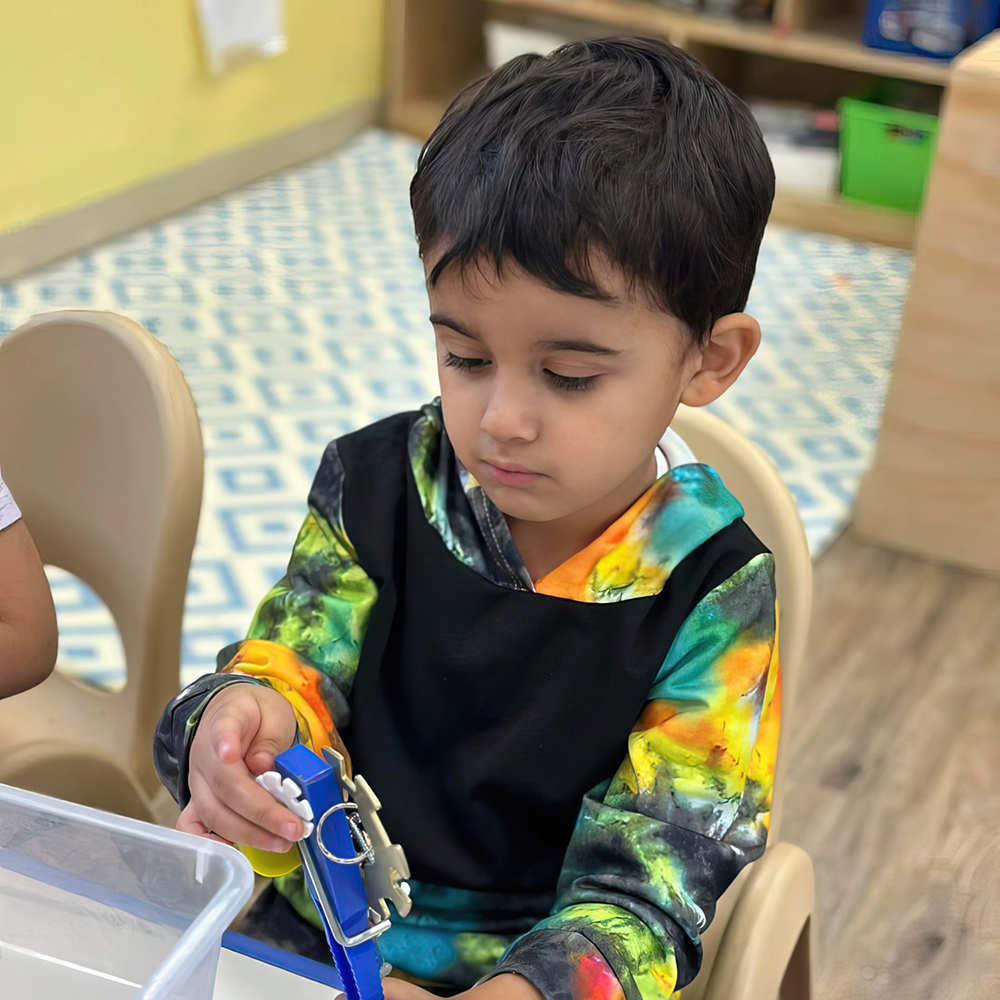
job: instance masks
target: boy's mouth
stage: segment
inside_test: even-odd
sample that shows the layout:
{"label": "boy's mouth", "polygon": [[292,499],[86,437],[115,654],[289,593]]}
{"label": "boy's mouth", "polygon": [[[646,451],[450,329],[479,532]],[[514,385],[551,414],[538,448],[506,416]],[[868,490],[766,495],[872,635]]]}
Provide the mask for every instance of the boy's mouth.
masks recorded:
{"label": "boy's mouth", "polygon": [[499,484],[510,486],[527,486],[542,478],[542,474],[530,470],[514,463],[502,462],[498,460],[488,461],[484,459],[482,463],[483,469],[487,475]]}

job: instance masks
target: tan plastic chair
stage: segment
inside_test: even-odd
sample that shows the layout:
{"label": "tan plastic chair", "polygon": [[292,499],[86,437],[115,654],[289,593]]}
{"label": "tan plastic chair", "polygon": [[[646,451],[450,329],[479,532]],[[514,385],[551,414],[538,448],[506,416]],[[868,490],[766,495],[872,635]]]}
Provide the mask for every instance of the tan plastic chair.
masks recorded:
{"label": "tan plastic chair", "polygon": [[715,468],[729,489],[744,505],[746,522],[775,555],[780,622],[780,656],[782,675],[782,722],[767,850],[761,858],[744,870],[720,900],[713,922],[703,937],[704,961],[696,980],[682,990],[683,1000],[776,1000],[809,1000],[812,994],[814,882],[811,860],[803,849],[778,840],[787,764],[786,738],[805,649],[812,601],[812,563],[796,504],[770,459],[754,444],[723,421],[708,412],[681,406],[672,424],[700,461]]}
{"label": "tan plastic chair", "polygon": [[0,466],[45,563],[67,570],[88,584],[106,604],[120,633],[127,667],[126,687],[117,695],[100,692],[55,673],[36,688],[0,703],[0,781],[142,819],[170,819],[152,764],[152,734],[161,709],[180,688],[180,641],[184,597],[201,504],[203,453],[198,414],[184,378],[166,348],[134,321],[108,312],[64,311],[37,315],[0,342]]}

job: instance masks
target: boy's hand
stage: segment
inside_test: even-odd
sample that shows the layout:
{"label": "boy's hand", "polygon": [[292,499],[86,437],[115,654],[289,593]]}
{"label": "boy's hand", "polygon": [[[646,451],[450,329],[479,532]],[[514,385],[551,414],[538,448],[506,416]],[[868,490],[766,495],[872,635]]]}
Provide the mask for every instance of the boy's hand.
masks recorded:
{"label": "boy's hand", "polygon": [[213,696],[205,710],[191,745],[188,781],[192,799],[177,821],[176,829],[274,852],[286,852],[303,832],[301,821],[255,782],[255,776],[273,768],[274,756],[291,746],[298,732],[292,705],[280,693],[263,685],[240,683],[228,686]]}
{"label": "boy's hand", "polygon": [[[453,1000],[544,1000],[543,995],[526,979],[519,975],[510,973],[496,976],[484,983],[458,995]],[[390,976],[382,981],[385,1000],[434,1000],[435,995],[417,985]]]}

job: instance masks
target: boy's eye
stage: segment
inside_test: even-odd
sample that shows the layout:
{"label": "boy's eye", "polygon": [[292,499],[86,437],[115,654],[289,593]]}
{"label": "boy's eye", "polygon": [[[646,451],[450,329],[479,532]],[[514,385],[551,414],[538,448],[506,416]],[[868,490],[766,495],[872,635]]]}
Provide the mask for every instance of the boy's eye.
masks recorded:
{"label": "boy's eye", "polygon": [[[572,377],[559,374],[544,368],[544,373],[547,379],[558,389],[566,391],[579,391],[588,389],[594,386],[600,376],[594,375],[582,377]],[[442,361],[444,366],[467,372],[480,371],[491,363],[483,358],[471,358],[462,356],[446,351]]]}
{"label": "boy's eye", "polygon": [[593,375],[582,377],[571,377],[558,374],[545,368],[545,373],[554,386],[560,389],[568,391],[579,391],[591,388],[595,385],[599,377],[598,375]]}
{"label": "boy's eye", "polygon": [[469,358],[456,355],[448,351],[445,355],[443,362],[444,366],[466,371],[471,371],[480,369],[489,363],[483,359],[477,358]]}

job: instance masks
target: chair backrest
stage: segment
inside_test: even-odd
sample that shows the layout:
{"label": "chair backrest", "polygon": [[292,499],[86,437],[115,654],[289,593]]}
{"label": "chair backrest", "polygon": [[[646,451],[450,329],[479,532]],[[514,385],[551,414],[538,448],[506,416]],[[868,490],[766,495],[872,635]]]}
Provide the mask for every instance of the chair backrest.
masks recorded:
{"label": "chair backrest", "polygon": [[181,625],[186,584],[201,505],[203,454],[198,416],[187,383],[166,348],[133,320],[107,312],[59,311],[34,317],[0,342],[0,466],[45,563],[69,571],[90,586],[105,603],[119,629],[126,661],[126,687],[118,694],[102,693],[54,674],[37,688],[0,704],[0,780],[148,819],[157,784],[151,757],[151,735],[162,707],[179,690]]}
{"label": "chair backrest", "polygon": [[[773,793],[768,843],[773,845],[778,839],[787,764],[787,734],[806,645],[812,602],[812,562],[797,506],[772,461],[755,444],[722,420],[705,411],[681,405],[671,425],[691,449],[699,462],[712,466],[745,509],[745,522],[774,554],[779,611],[779,652],[782,682],[781,709],[782,723]],[[684,1000],[700,1000],[707,985],[718,946],[749,871],[744,871],[720,900],[713,922],[703,937],[703,967],[695,981],[683,990]]]}

